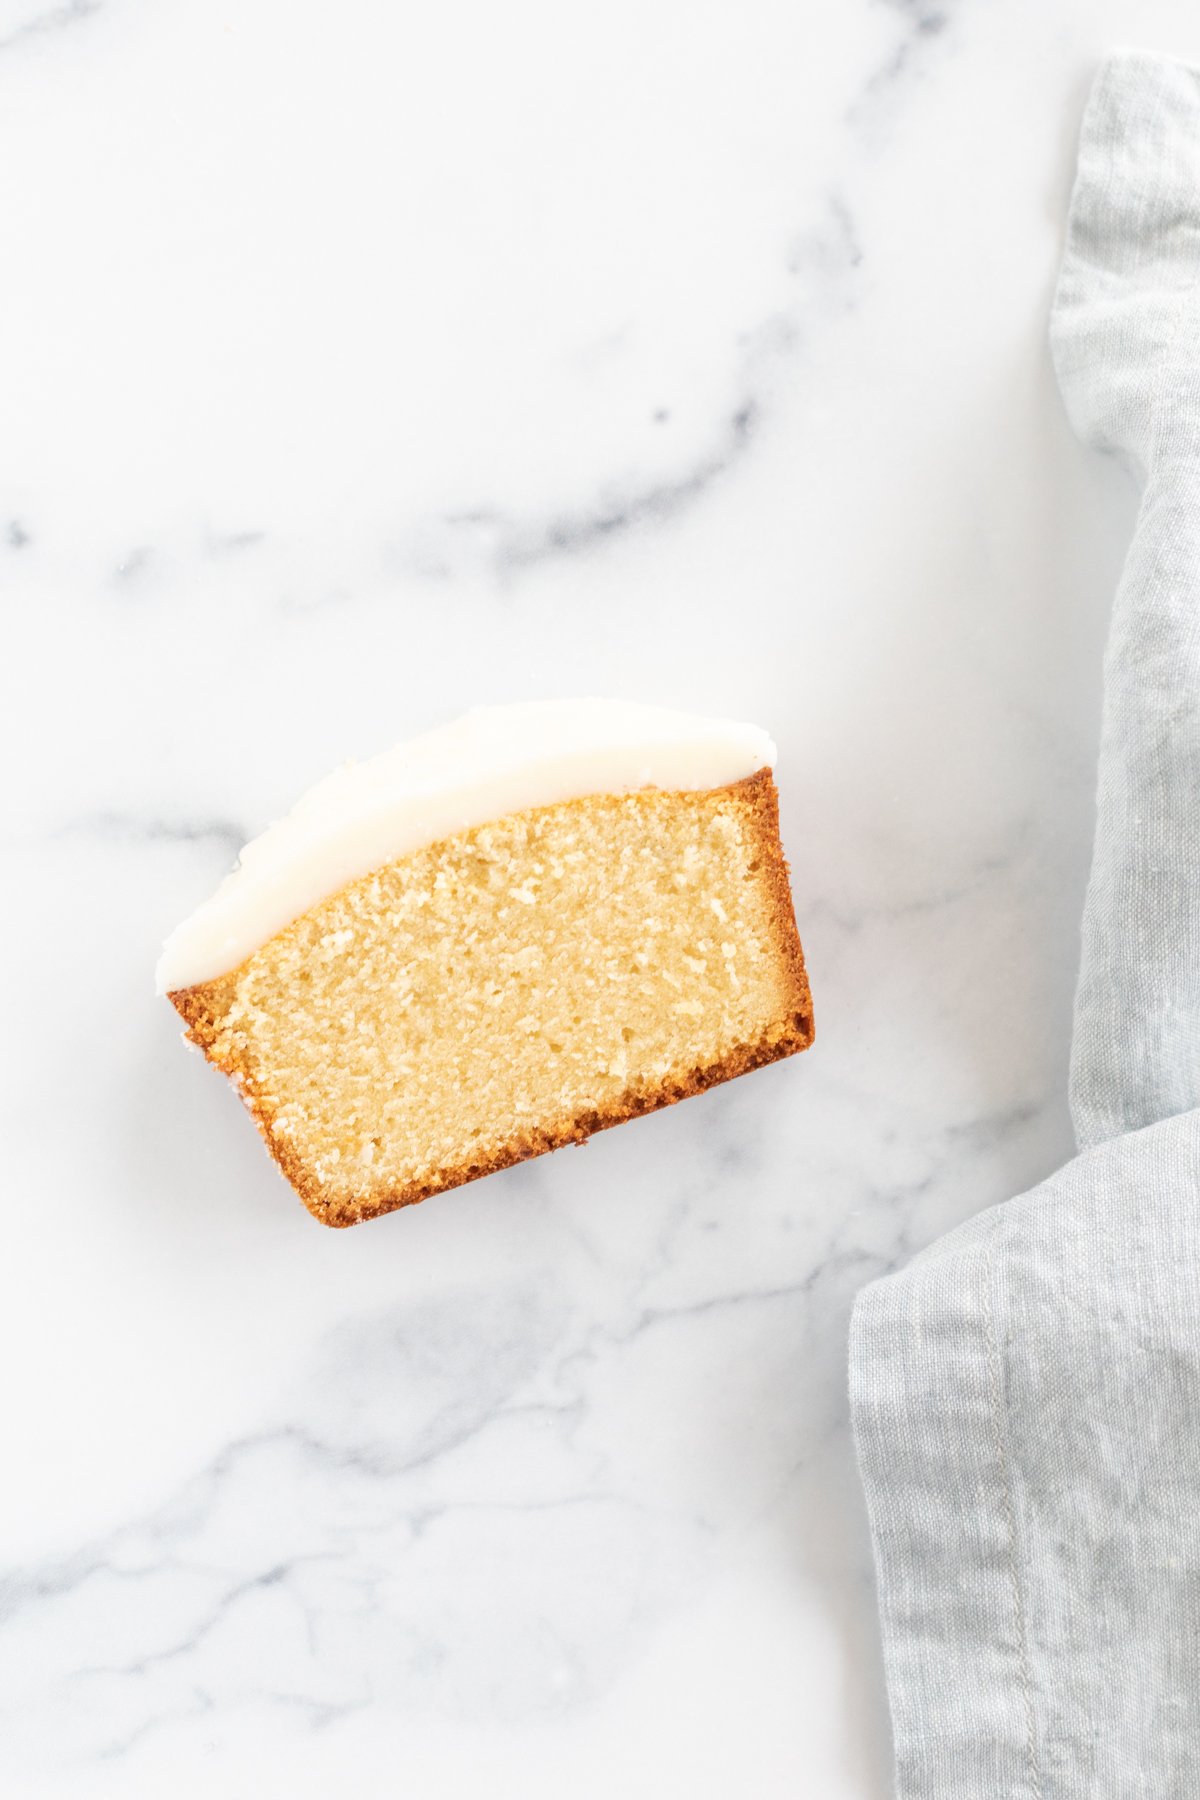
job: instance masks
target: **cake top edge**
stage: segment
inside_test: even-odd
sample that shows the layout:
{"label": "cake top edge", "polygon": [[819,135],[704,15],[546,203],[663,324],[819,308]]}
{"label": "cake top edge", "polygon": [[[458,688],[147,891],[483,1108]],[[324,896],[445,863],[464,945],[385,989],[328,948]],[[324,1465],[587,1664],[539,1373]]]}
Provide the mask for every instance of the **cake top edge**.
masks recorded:
{"label": "cake top edge", "polygon": [[440,839],[515,812],[604,792],[640,789],[699,790],[727,785],[775,765],[777,749],[767,733],[753,725],[626,701],[585,698],[478,707],[445,724],[361,762],[348,762],[309,788],[287,814],[246,845],[220,887],[169,936],[156,969],[158,992],[168,993],[224,976],[296,918],[355,878]]}

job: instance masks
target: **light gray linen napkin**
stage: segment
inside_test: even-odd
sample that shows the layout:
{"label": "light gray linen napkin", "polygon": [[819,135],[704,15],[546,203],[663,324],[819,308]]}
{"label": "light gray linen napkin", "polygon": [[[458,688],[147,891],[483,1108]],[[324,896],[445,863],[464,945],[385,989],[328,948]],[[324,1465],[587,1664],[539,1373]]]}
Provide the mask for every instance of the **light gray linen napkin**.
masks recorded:
{"label": "light gray linen napkin", "polygon": [[850,1336],[851,1409],[874,1544],[900,1800],[1187,1800],[1200,1794],[1200,1111],[1200,851],[1200,93],[1200,71],[1142,53],[1118,53],[1102,66],[1087,109],[1051,336],[1063,397],[1082,438],[1127,458],[1144,487],[1137,529],[1116,599],[1106,669],[1096,845],[1086,905],[1070,1081],[1079,1157],[1031,1193],[985,1213],[858,1297]]}

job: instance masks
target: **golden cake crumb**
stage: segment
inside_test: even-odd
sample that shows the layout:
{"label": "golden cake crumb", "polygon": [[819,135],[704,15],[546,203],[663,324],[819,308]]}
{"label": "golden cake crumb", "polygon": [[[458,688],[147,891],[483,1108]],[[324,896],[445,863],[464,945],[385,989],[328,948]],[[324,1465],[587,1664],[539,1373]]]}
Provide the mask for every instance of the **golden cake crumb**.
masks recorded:
{"label": "golden cake crumb", "polygon": [[171,994],[192,1039],[237,1085],[277,1162],[315,1216],[330,1226],[351,1225],[591,1134],[809,1046],[813,1033],[811,1002],[780,843],[775,786],[767,769],[742,781],[709,791],[606,793],[517,813],[437,842],[354,880],[280,931],[230,974]]}

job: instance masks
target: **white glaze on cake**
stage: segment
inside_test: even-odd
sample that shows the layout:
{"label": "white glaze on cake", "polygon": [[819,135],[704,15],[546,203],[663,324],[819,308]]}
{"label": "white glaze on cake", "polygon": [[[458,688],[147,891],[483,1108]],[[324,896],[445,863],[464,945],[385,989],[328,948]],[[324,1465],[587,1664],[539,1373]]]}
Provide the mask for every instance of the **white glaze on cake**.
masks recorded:
{"label": "white glaze on cake", "polygon": [[649,786],[667,790],[704,790],[735,782],[775,763],[775,746],[767,734],[756,726],[615,700],[581,699],[484,707],[361,763],[348,763],[310,789],[287,815],[247,845],[219,889],[169,936],[157,968],[158,989],[165,993],[213,979],[232,970],[277,932],[348,881],[447,836],[514,812],[603,792],[623,792]]}

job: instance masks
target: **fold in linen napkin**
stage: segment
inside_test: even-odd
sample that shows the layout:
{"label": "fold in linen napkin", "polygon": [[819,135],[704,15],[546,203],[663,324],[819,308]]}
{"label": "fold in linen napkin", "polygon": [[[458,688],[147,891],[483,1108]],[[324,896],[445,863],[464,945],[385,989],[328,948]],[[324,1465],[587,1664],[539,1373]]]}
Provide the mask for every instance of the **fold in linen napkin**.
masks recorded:
{"label": "fold in linen napkin", "polygon": [[1086,906],[1070,1078],[1078,1158],[1032,1192],[983,1214],[859,1296],[850,1333],[851,1411],[874,1543],[900,1800],[1183,1800],[1200,1795],[1200,1110],[1200,858],[1200,72],[1151,55],[1119,53],[1104,64],[1088,104],[1050,337],[1067,410],[1083,439],[1126,457],[1144,487],[1137,528],[1116,599],[1106,667],[1096,843]]}

